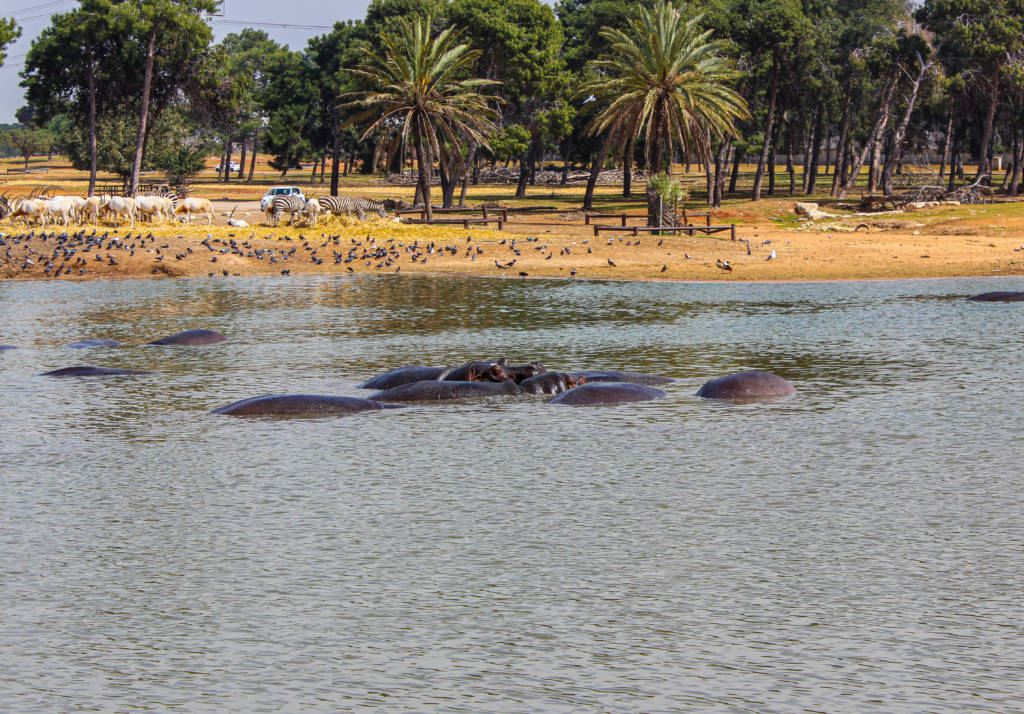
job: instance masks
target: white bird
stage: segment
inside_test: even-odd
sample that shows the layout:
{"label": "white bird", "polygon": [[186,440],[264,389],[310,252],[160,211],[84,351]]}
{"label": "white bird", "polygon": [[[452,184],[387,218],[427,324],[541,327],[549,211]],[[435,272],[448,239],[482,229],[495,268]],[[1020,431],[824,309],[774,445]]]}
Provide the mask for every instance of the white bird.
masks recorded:
{"label": "white bird", "polygon": [[732,268],[728,261],[725,261],[721,259],[716,259],[716,266],[725,271],[732,271]]}
{"label": "white bird", "polygon": [[770,253],[768,257],[767,256],[766,261],[775,259],[776,257],[776,251],[773,249]]}

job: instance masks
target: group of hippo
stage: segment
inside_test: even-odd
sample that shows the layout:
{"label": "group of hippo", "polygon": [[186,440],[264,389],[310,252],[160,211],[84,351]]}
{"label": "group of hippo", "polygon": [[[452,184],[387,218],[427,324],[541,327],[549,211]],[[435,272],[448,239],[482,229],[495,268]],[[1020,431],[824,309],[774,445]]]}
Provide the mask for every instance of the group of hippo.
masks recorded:
{"label": "group of hippo", "polygon": [[[357,388],[377,391],[366,398],[299,394],[270,395],[241,400],[216,409],[211,413],[238,416],[318,416],[401,407],[418,402],[435,402],[496,396],[551,395],[549,403],[576,406],[627,403],[663,398],[669,395],[655,386],[676,381],[671,377],[631,372],[591,370],[568,373],[548,370],[537,361],[514,366],[505,358],[491,361],[475,361],[449,368],[416,366],[398,368],[364,382]],[[742,372],[706,382],[697,396],[715,399],[751,399],[786,396],[796,393],[794,387],[783,378],[767,372]],[[210,330],[189,330],[145,343],[160,346],[189,346],[210,344],[227,340],[223,334]],[[129,376],[153,373],[147,370],[86,366],[73,366],[46,372],[40,376],[59,377]],[[119,347],[123,344],[115,340],[91,339],[71,344],[73,348]]]}
{"label": "group of hippo", "polygon": [[[653,400],[669,395],[654,386],[676,381],[670,377],[630,372],[595,370],[568,373],[548,370],[537,361],[515,366],[503,358],[491,361],[474,361],[455,367],[406,366],[390,371],[356,386],[361,389],[379,390],[365,398],[296,394],[263,396],[243,400],[215,409],[212,413],[236,416],[315,416],[402,407],[415,402],[436,402],[494,396],[553,395],[548,404],[579,406],[614,404]],[[721,399],[745,399],[787,396],[795,393],[793,386],[783,378],[764,372],[744,372],[713,380],[705,384],[697,394],[702,397]]]}
{"label": "group of hippo", "polygon": [[[491,361],[474,361],[455,367],[408,366],[392,370],[360,384],[357,388],[377,391],[366,398],[322,395],[292,394],[261,396],[242,400],[214,409],[212,413],[236,416],[317,416],[404,407],[407,403],[444,401],[496,396],[551,395],[550,404],[578,406],[627,403],[663,398],[669,395],[655,386],[676,381],[670,377],[640,373],[600,370],[569,372],[549,371],[537,361],[515,366],[504,358]],[[708,381],[697,391],[697,396],[710,399],[742,400],[789,396],[795,393],[793,385],[783,378],[769,372],[747,371]],[[149,345],[180,346],[204,345],[227,340],[222,333],[197,328],[151,341]],[[41,376],[56,377],[151,375],[151,371],[88,366],[74,366],[46,372]],[[999,291],[980,294],[967,299],[976,302],[1024,302],[1024,292]],[[118,347],[123,344],[114,340],[92,339],[71,344],[73,348]],[[15,348],[0,344],[0,351]]]}

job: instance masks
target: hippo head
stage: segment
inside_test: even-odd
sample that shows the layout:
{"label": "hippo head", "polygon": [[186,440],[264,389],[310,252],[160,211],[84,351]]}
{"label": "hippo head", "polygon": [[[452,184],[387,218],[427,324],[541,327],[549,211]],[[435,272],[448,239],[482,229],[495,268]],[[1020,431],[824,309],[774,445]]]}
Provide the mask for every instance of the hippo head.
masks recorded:
{"label": "hippo head", "polygon": [[524,365],[509,368],[509,375],[518,383],[530,378],[546,373],[547,369],[539,362],[531,362]]}
{"label": "hippo head", "polygon": [[581,376],[566,375],[564,377],[567,389],[571,389],[586,383],[586,376]]}

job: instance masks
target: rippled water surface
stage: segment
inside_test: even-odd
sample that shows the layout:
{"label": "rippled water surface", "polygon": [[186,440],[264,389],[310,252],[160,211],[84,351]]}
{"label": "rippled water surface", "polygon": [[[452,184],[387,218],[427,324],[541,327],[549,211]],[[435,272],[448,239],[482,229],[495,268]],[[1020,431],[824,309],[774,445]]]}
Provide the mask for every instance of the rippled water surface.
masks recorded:
{"label": "rippled water surface", "polygon": [[[373,708],[385,711],[1020,711],[1024,705],[1024,446],[1023,304],[970,304],[961,298],[980,291],[1024,288],[1017,279],[777,285],[716,285],[345,277],[0,284],[0,343],[22,347],[0,355],[0,711],[332,711]],[[668,400],[614,407],[555,407],[536,397],[429,406],[312,420],[247,420],[211,415],[208,410],[245,397],[286,391],[366,396],[353,386],[369,376],[405,364],[446,365],[501,355],[563,369],[613,368],[675,375]],[[760,405],[705,402],[693,394],[709,378],[753,367],[776,371],[798,386],[797,397]],[[154,369],[156,376],[52,380],[38,373],[77,364]],[[231,341],[203,347],[163,348],[136,345],[169,333],[199,327],[222,330]],[[134,346],[72,351],[68,343],[103,336]]]}

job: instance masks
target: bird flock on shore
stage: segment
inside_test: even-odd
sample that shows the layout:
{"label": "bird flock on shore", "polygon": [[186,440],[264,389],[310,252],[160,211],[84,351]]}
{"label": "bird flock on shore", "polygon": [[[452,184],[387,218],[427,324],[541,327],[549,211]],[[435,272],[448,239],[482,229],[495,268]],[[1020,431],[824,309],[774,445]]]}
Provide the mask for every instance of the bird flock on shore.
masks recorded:
{"label": "bird flock on shore", "polygon": [[[75,232],[34,230],[13,234],[0,234],[0,268],[5,268],[7,277],[20,274],[38,277],[78,277],[124,271],[110,270],[128,258],[151,260],[150,273],[171,275],[183,272],[167,268],[168,264],[206,262],[208,275],[229,275],[237,263],[224,258],[251,260],[280,267],[281,274],[290,275],[295,265],[339,265],[354,273],[355,269],[400,272],[402,260],[425,266],[433,258],[460,258],[473,262],[486,254],[499,253],[491,259],[496,270],[517,272],[520,277],[528,277],[526,270],[513,271],[525,250],[534,251],[546,260],[575,254],[572,245],[565,245],[556,251],[536,236],[504,238],[499,241],[476,241],[468,234],[464,243],[414,239],[410,242],[391,238],[375,238],[370,233],[361,238],[321,233],[319,237],[281,235],[271,234],[258,239],[252,232],[246,240],[230,233],[223,239],[208,233],[198,243],[177,234],[174,245],[169,236],[84,228]],[[593,254],[596,250],[587,238],[575,249],[580,253]],[[576,277],[580,269],[593,267],[585,264],[568,267],[569,278]],[[733,265],[720,258],[715,263],[720,270],[731,272]],[[639,247],[642,242],[619,239],[619,247]],[[612,258],[606,257],[607,270],[620,268]],[[661,265],[660,274],[670,270],[668,262]],[[773,249],[766,261],[777,257]],[[616,244],[616,239],[610,239],[606,247]],[[665,246],[662,238],[656,245]]]}

